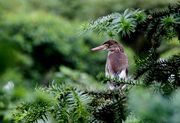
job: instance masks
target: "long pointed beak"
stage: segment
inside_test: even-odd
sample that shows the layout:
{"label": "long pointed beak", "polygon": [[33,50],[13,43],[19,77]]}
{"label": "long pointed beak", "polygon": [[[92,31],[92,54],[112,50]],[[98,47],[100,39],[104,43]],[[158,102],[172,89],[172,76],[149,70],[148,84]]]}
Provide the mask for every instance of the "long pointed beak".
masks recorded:
{"label": "long pointed beak", "polygon": [[90,49],[93,51],[97,51],[106,50],[107,48],[107,46],[105,45],[101,45],[97,47]]}

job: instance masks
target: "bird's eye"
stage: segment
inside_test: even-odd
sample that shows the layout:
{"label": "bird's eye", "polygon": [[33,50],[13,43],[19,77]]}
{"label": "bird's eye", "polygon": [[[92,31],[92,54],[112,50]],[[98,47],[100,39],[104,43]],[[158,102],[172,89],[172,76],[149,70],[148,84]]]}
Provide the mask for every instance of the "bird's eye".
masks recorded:
{"label": "bird's eye", "polygon": [[104,45],[109,48],[110,45],[106,44]]}

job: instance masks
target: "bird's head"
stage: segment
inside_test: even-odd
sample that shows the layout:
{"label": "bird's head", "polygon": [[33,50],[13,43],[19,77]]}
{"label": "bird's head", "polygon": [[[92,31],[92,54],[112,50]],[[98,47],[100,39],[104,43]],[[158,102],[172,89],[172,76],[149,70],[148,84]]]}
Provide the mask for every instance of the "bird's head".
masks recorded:
{"label": "bird's head", "polygon": [[116,51],[114,52],[124,52],[124,49],[123,48],[117,41],[113,40],[109,40],[105,42],[101,45],[91,49],[92,51],[96,51],[107,50],[112,52]]}

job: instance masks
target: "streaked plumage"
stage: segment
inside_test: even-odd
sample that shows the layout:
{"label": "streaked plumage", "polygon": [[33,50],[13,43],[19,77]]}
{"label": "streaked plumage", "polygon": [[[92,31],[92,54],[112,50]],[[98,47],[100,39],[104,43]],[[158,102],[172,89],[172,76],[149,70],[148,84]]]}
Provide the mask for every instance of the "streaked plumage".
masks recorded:
{"label": "streaked plumage", "polygon": [[[116,78],[121,79],[121,78],[125,79],[127,78],[128,70],[128,59],[125,53],[124,54],[124,50],[122,46],[115,41],[113,40],[109,40],[107,41],[101,45],[92,49],[92,51],[107,50],[108,50],[108,53],[106,63],[105,70],[106,76],[112,78]],[[111,82],[110,81],[109,87],[110,89],[114,89],[113,84],[115,83]]]}

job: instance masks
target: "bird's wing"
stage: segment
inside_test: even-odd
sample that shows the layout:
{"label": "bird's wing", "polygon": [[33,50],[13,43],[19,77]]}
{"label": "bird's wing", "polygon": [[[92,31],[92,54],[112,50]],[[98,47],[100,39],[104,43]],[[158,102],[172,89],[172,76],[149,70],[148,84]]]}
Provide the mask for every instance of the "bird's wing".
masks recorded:
{"label": "bird's wing", "polygon": [[118,53],[113,53],[108,56],[109,57],[110,71],[115,75],[120,74],[122,70],[127,70],[128,66],[128,60],[126,54],[125,54],[121,52],[116,52]]}

